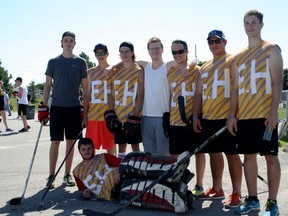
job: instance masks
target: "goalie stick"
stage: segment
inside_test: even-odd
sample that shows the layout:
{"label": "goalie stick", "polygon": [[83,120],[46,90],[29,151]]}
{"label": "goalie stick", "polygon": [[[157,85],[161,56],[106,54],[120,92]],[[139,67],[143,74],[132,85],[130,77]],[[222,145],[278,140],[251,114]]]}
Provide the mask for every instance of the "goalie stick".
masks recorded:
{"label": "goalie stick", "polygon": [[39,130],[38,135],[34,149],[32,157],[30,164],[28,173],[26,179],[24,189],[21,197],[17,197],[10,200],[10,205],[19,205],[21,202],[25,194],[28,184],[28,183],[30,176],[32,170],[33,164],[37,150],[39,141],[43,126],[44,123],[42,121],[42,123]]}
{"label": "goalie stick", "polygon": [[168,170],[161,175],[149,185],[145,188],[139,193],[137,194],[131,199],[124,204],[119,208],[111,212],[100,212],[93,210],[89,209],[85,209],[83,210],[83,214],[87,216],[99,216],[116,215],[126,208],[127,207],[141,196],[148,191],[154,186],[161,181],[172,175],[178,168],[180,166],[188,160],[189,160],[191,156],[197,153],[213,140],[221,134],[226,130],[226,125],[210,137],[193,151],[188,154],[178,162],[175,164]]}

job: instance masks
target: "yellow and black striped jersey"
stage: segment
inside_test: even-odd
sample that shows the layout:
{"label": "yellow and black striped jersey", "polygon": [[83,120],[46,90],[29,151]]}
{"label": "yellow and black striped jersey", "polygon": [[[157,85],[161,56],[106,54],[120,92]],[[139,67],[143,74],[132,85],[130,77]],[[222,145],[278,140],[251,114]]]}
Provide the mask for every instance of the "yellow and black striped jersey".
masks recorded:
{"label": "yellow and black striped jersey", "polygon": [[111,88],[112,80],[109,76],[104,73],[105,69],[106,68],[102,68],[99,66],[92,68],[88,70],[88,75],[90,76],[91,82],[91,101],[89,105],[88,119],[90,120],[99,121],[104,121],[104,117],[103,115],[106,110],[107,112],[108,106],[108,96],[111,92]]}
{"label": "yellow and black striped jersey", "polygon": [[127,116],[133,112],[135,106],[135,102],[137,94],[138,86],[139,72],[140,74],[141,68],[137,64],[133,64],[132,66],[128,68],[124,68],[123,64],[115,71],[113,73],[113,77],[115,101],[115,111],[118,117],[118,120],[122,122],[126,120]]}
{"label": "yellow and black striped jersey", "polygon": [[176,126],[187,126],[182,122],[181,117],[179,111],[178,101],[178,97],[182,95],[185,99],[185,109],[187,118],[188,118],[192,115],[193,107],[193,101],[196,88],[196,79],[198,76],[200,67],[196,65],[190,67],[186,75],[184,77],[180,72],[179,74],[178,69],[177,67],[173,67],[169,70],[167,74],[169,83],[170,83],[171,95],[172,93],[170,108],[170,124]]}
{"label": "yellow and black striped jersey", "polygon": [[269,67],[269,61],[271,52],[275,45],[263,40],[259,45],[251,48],[245,48],[239,53],[235,56],[235,61],[238,68],[239,78],[239,85],[238,118],[241,119],[245,119],[268,118],[271,107],[272,99],[271,81],[271,77]]}
{"label": "yellow and black striped jersey", "polygon": [[214,59],[207,62],[201,67],[200,71],[201,75],[200,74],[203,89],[202,96],[202,107],[203,119],[215,120],[224,119],[228,117],[230,106],[231,84],[232,75],[231,74],[231,68],[233,57],[232,55],[226,53],[218,59]]}

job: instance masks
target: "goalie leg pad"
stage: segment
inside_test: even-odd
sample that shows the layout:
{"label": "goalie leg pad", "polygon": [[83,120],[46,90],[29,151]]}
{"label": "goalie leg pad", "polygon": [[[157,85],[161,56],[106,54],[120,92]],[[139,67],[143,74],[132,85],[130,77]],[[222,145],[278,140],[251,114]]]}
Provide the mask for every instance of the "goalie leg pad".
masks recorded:
{"label": "goalie leg pad", "polygon": [[[150,179],[156,179],[165,172],[172,168],[172,166],[177,166],[177,160],[171,157],[165,157],[157,155],[152,155],[151,153],[139,152],[132,152],[127,154],[120,165],[119,170],[121,174],[131,178]],[[179,182],[181,179],[185,171],[189,164],[189,159],[187,161],[178,167],[171,177],[167,178],[167,182]],[[178,162],[180,161],[178,158]]]}
{"label": "goalie leg pad", "polygon": [[[187,185],[181,182],[179,183],[166,183],[162,184],[159,183],[153,186],[150,190],[146,192],[132,203],[132,205],[145,208],[163,210],[170,211],[178,213],[184,213],[188,211],[187,198]],[[121,203],[123,204],[133,198],[137,194],[143,190],[153,182],[153,180],[133,179],[126,179],[123,184],[121,189],[120,196]]]}

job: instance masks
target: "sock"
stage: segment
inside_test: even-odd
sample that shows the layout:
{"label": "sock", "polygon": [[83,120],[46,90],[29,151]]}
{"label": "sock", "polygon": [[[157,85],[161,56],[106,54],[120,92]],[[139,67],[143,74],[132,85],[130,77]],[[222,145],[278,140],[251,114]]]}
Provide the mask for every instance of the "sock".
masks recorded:
{"label": "sock", "polygon": [[267,202],[271,202],[270,201],[275,203],[276,205],[277,201],[278,200],[268,199],[267,198]]}
{"label": "sock", "polygon": [[118,156],[119,158],[123,159],[126,155],[126,153],[125,152],[121,153],[119,151]]}
{"label": "sock", "polygon": [[251,200],[258,202],[259,202],[258,196],[249,196],[248,198]]}

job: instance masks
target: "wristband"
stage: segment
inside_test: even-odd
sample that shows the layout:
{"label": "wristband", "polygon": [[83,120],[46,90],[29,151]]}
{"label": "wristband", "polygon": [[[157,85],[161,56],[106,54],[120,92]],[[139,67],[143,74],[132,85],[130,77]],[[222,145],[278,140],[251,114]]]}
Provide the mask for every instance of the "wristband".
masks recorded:
{"label": "wristband", "polygon": [[236,117],[234,116],[230,115],[232,116],[228,116],[228,119],[234,119]]}

